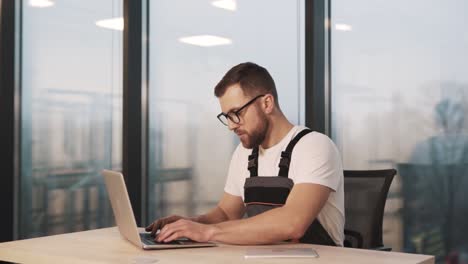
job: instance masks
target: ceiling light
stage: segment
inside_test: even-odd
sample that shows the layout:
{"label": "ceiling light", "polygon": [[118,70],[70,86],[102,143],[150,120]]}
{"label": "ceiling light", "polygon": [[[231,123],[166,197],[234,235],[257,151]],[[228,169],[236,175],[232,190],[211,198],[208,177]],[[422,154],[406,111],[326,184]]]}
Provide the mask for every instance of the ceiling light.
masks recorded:
{"label": "ceiling light", "polygon": [[341,31],[350,31],[352,30],[352,26],[347,24],[335,24],[335,29]]}
{"label": "ceiling light", "polygon": [[53,2],[49,0],[30,0],[29,3],[30,6],[35,7],[42,8],[49,7],[54,5],[54,2]]}
{"label": "ceiling light", "polygon": [[208,35],[199,35],[197,36],[183,37],[178,40],[183,43],[199,46],[206,47],[208,47],[222,45],[227,45],[232,44],[232,43],[231,39],[216,36]]}
{"label": "ceiling light", "polygon": [[109,29],[123,31],[124,27],[124,21],[122,17],[118,17],[118,18],[107,19],[96,21],[96,24],[97,26]]}
{"label": "ceiling light", "polygon": [[213,1],[212,4],[213,6],[224,9],[232,11],[236,11],[237,7],[236,1],[234,0],[220,0],[216,1]]}

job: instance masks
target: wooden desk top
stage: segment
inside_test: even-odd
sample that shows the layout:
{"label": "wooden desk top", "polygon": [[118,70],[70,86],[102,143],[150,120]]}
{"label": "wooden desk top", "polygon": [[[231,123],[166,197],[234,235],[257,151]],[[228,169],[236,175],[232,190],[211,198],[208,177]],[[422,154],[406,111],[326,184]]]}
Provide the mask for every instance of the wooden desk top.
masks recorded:
{"label": "wooden desk top", "polygon": [[116,227],[108,228],[37,238],[0,243],[0,260],[23,263],[146,263],[188,263],[192,264],[220,263],[224,264],[233,263],[255,263],[284,264],[285,262],[296,263],[357,263],[361,264],[370,263],[402,263],[422,263],[426,264],[434,263],[434,256],[390,252],[342,248],[305,244],[288,244],[276,245],[276,247],[313,247],[318,253],[320,258],[291,259],[244,259],[245,249],[254,247],[263,248],[270,248],[275,246],[236,246],[220,244],[218,247],[206,248],[171,249],[163,250],[143,250],[122,239]]}

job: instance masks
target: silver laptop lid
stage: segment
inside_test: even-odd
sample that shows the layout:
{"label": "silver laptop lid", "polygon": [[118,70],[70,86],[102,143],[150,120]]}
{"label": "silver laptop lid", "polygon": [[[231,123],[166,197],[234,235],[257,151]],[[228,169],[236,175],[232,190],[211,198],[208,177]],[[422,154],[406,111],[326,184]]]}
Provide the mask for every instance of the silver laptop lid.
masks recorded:
{"label": "silver laptop lid", "polygon": [[119,172],[112,171],[108,170],[103,170],[102,173],[103,177],[104,177],[107,190],[117,225],[122,236],[123,236],[132,243],[138,246],[138,247],[142,247],[142,245],[133,212],[124,180],[123,175]]}

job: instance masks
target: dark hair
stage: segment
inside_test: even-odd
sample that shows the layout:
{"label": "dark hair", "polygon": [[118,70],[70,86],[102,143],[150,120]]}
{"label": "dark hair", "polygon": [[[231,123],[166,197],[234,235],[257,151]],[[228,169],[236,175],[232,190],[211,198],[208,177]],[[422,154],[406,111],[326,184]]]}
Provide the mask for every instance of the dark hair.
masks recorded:
{"label": "dark hair", "polygon": [[254,63],[250,62],[246,62],[237,65],[230,69],[224,76],[221,80],[215,87],[214,92],[216,97],[220,97],[223,96],[227,88],[233,85],[238,83],[245,94],[248,95],[255,96],[261,94],[272,94],[275,100],[275,103],[278,107],[278,97],[275,84],[273,79],[266,69]]}

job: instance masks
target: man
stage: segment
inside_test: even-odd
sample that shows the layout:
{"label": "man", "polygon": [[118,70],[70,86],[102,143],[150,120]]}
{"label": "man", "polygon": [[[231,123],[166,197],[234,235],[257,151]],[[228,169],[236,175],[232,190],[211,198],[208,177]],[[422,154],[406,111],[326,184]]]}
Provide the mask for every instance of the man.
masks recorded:
{"label": "man", "polygon": [[[155,221],[145,229],[156,235],[157,230],[161,229],[155,240],[159,242],[168,242],[181,237],[186,237],[196,241],[216,241],[233,244],[266,244],[289,240],[318,244],[343,246],[344,236],[344,208],[343,175],[340,156],[333,142],[324,135],[290,123],[280,109],[275,84],[267,70],[253,63],[247,62],[238,65],[229,70],[215,88],[215,94],[218,98],[223,112],[217,118],[238,136],[241,142],[232,156],[223,196],[217,206],[206,214],[190,218],[178,216],[170,216]],[[248,217],[243,219],[245,212]]]}

